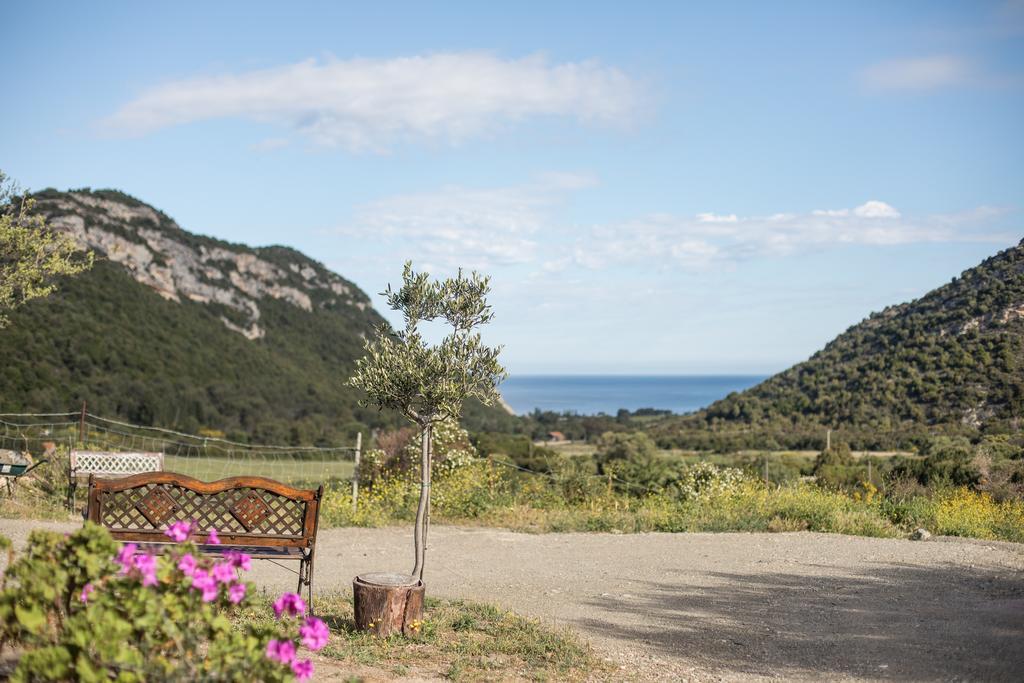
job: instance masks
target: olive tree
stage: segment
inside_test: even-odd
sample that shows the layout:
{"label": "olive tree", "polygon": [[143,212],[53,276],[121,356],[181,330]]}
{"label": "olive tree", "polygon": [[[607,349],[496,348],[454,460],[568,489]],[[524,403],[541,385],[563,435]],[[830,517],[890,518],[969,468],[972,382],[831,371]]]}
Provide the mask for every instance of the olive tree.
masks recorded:
{"label": "olive tree", "polygon": [[[487,347],[476,329],[492,320],[493,314],[486,298],[490,290],[490,279],[474,271],[466,277],[460,269],[456,277],[437,281],[425,273],[414,272],[410,261],[404,266],[402,287],[393,291],[390,284],[384,294],[391,309],[401,312],[405,328],[395,331],[385,324],[378,329],[376,337],[365,344],[366,355],[356,362],[356,371],[348,383],[366,392],[369,402],[380,408],[396,409],[421,430],[421,485],[414,532],[415,561],[412,576],[422,580],[430,511],[432,432],[437,423],[460,416],[464,400],[473,396],[489,406],[498,398],[496,386],[508,375],[497,360],[502,347]],[[437,320],[443,321],[452,329],[439,343],[431,344],[424,339],[420,324]]]}
{"label": "olive tree", "polygon": [[7,313],[30,300],[49,295],[56,289],[55,278],[59,276],[74,275],[91,267],[93,256],[91,252],[84,254],[70,235],[51,230],[46,224],[45,217],[34,212],[34,199],[20,194],[19,188],[0,170],[0,329],[9,323]]}

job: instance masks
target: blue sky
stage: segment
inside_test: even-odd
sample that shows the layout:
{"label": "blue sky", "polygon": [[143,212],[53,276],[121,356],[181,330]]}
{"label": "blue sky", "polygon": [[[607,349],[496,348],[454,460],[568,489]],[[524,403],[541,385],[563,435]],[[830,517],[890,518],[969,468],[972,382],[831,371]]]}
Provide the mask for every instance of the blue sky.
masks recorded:
{"label": "blue sky", "polygon": [[117,187],[167,212],[187,230],[254,245],[281,243],[301,249],[374,294],[399,276],[405,258],[439,275],[464,265],[493,275],[495,318],[486,338],[506,346],[504,360],[513,373],[772,373],[802,359],[872,311],[918,296],[1024,236],[1024,2],[683,3],[443,3],[250,3],[8,3],[0,32],[6,98],[0,113],[0,167],[29,188]]}

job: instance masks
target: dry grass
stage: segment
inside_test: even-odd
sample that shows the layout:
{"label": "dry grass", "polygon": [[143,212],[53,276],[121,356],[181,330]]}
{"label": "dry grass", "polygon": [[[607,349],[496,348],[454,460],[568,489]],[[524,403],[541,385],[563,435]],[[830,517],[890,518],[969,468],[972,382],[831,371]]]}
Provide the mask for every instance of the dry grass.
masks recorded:
{"label": "dry grass", "polygon": [[[316,612],[331,628],[331,642],[321,651],[317,667],[323,672],[352,680],[406,677],[418,680],[443,679],[466,681],[575,681],[608,679],[611,669],[583,642],[568,630],[560,630],[492,606],[462,601],[427,599],[423,629],[419,636],[410,639],[397,634],[383,639],[358,630],[354,626],[351,596],[335,594],[316,598]],[[256,622],[271,619],[270,598],[266,597],[241,615],[241,619]]]}

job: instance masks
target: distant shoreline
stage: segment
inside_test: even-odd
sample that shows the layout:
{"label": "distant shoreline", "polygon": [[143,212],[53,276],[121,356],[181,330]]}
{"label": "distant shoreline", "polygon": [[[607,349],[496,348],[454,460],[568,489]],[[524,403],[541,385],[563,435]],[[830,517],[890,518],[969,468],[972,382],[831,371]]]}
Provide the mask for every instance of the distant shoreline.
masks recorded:
{"label": "distant shoreline", "polygon": [[502,384],[500,403],[511,415],[527,415],[536,409],[558,413],[572,413],[582,416],[615,415],[622,409],[632,412],[642,409],[664,410],[677,414],[683,414],[704,408],[734,392],[752,387],[765,379],[766,375],[513,375]]}

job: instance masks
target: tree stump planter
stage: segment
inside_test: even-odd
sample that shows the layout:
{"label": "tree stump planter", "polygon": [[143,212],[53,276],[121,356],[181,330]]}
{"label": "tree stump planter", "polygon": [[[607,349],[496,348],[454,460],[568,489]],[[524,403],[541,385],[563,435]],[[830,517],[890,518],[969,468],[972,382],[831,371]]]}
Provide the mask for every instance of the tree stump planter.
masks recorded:
{"label": "tree stump planter", "polygon": [[418,634],[422,627],[425,586],[423,582],[408,574],[382,573],[370,573],[356,576],[353,582],[354,611],[356,628],[369,631],[379,636],[387,636],[397,632],[410,637]]}

